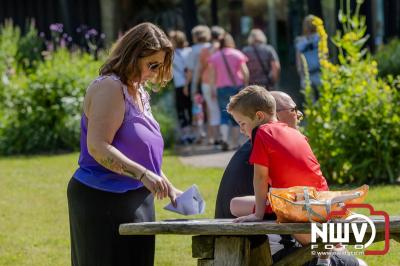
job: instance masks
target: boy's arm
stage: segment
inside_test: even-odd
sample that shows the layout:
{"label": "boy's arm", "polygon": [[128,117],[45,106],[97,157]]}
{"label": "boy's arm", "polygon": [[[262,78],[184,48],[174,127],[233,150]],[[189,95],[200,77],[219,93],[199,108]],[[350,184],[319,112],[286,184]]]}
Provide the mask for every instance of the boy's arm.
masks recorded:
{"label": "boy's arm", "polygon": [[269,177],[268,168],[262,165],[258,164],[254,164],[254,172],[253,183],[255,195],[256,202],[255,203],[255,215],[262,220],[264,216],[266,203],[268,185],[268,181]]}
{"label": "boy's arm", "polygon": [[233,221],[236,222],[252,222],[264,220],[263,219],[265,211],[267,191],[268,187],[268,178],[269,180],[268,168],[262,165],[258,164],[254,164],[254,172],[253,183],[255,195],[255,213],[245,216],[239,217]]}

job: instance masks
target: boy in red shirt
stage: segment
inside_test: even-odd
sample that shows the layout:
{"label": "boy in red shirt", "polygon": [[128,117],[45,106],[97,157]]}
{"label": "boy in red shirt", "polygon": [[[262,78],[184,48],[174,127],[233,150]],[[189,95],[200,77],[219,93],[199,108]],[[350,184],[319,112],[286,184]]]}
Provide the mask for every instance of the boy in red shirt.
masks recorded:
{"label": "boy in red shirt", "polygon": [[265,212],[271,211],[267,200],[268,185],[275,188],[285,188],[295,186],[310,186],[314,187],[318,190],[328,190],[327,183],[320,170],[320,166],[307,141],[306,137],[297,130],[290,127],[287,124],[278,122],[276,115],[276,103],[271,93],[259,86],[248,86],[230,99],[227,109],[239,125],[241,132],[252,139],[253,146],[249,162],[254,164],[254,175],[253,180],[255,196],[255,213],[253,209],[254,204],[249,205],[248,197],[243,197],[244,204],[240,202],[242,198],[236,198],[231,203],[231,210],[235,210],[233,214],[240,216],[234,221],[241,222],[259,221],[263,219]]}

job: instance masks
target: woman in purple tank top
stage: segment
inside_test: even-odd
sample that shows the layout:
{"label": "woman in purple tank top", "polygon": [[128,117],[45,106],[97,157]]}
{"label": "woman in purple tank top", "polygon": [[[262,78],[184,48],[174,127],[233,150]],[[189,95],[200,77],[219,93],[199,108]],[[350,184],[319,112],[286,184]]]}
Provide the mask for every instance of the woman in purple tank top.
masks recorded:
{"label": "woman in purple tank top", "polygon": [[154,265],[154,236],[119,236],[118,225],[127,222],[155,221],[154,198],[162,199],[168,196],[174,205],[175,199],[181,192],[172,185],[161,170],[163,149],[164,145],[159,126],[151,112],[148,93],[143,89],[143,85],[147,80],[162,85],[171,79],[171,70],[173,49],[172,45],[162,30],[150,23],[143,23],[136,26],[123,35],[115,44],[108,59],[100,70],[100,75],[88,88],[85,96],[81,124],[81,151],[79,159],[79,166],[69,183],[67,191],[70,223],[72,265]]}

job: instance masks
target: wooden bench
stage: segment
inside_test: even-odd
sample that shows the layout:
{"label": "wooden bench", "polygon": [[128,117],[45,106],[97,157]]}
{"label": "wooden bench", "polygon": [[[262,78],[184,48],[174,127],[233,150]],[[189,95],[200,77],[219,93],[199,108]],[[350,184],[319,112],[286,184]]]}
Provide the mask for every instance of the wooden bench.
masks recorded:
{"label": "wooden bench", "polygon": [[[169,220],[153,222],[135,223],[120,224],[119,231],[121,235],[151,235],[164,234],[193,235],[192,240],[192,256],[198,259],[198,265],[233,265],[273,265],[269,244],[266,234],[284,234],[311,233],[311,225],[308,223],[286,223],[278,224],[274,221],[265,221],[253,223],[232,223],[232,219],[210,219],[190,220],[183,219],[179,220]],[[311,246],[306,246],[287,256],[274,265],[301,265],[311,259]],[[393,215],[390,219],[390,237],[400,243],[400,216],[394,217]],[[377,233],[374,242],[376,242],[384,240],[384,220],[381,218],[373,218]]]}

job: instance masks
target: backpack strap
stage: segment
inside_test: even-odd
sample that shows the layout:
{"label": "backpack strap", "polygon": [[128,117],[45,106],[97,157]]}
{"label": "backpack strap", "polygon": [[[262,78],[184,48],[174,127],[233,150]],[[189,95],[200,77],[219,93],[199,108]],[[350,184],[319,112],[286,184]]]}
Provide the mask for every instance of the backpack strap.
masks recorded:
{"label": "backpack strap", "polygon": [[226,58],[224,54],[223,49],[221,49],[221,53],[224,63],[230,79],[233,84],[237,87],[236,80],[235,80],[233,75],[229,66]]}
{"label": "backpack strap", "polygon": [[270,82],[269,79],[269,74],[263,63],[257,48],[255,45],[252,45],[252,47],[254,51],[258,61],[264,73],[264,74],[267,78],[268,82]]}

